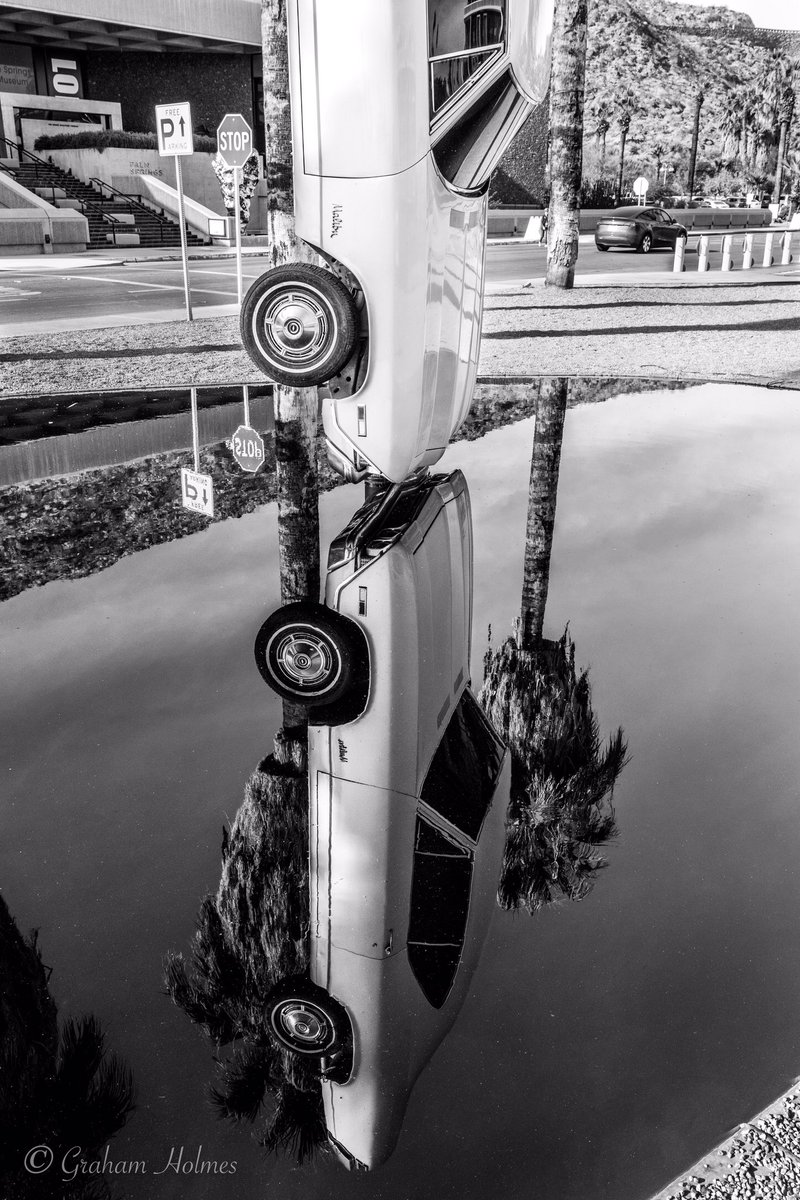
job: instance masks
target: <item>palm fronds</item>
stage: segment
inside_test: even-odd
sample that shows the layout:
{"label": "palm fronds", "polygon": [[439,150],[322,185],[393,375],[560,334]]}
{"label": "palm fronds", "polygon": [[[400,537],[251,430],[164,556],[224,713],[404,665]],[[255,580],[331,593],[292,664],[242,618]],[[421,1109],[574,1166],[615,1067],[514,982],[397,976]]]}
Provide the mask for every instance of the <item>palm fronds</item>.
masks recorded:
{"label": "palm fronds", "polygon": [[588,671],[575,671],[575,647],[567,628],[558,642],[541,641],[534,649],[523,648],[514,636],[486,654],[484,683],[478,698],[491,721],[512,750],[512,777],[505,852],[498,898],[502,908],[535,911],[560,899],[581,900],[592,888],[595,873],[606,863],[596,849],[617,834],[612,800],[613,788],[627,760],[627,746],[620,728],[603,748],[592,707]]}
{"label": "palm fronds", "polygon": [[[22,1164],[26,1149],[44,1142],[57,1157],[76,1144],[90,1161],[123,1125],[135,1106],[132,1075],[122,1060],[107,1052],[101,1024],[93,1015],[67,1020],[59,1029],[57,1009],[48,989],[49,971],[43,964],[36,934],[24,938],[0,896],[0,1179],[4,1199],[23,1200],[61,1197],[61,1183],[28,1175]],[[92,1200],[107,1193],[106,1182],[95,1178],[76,1182],[70,1193],[78,1200]]]}

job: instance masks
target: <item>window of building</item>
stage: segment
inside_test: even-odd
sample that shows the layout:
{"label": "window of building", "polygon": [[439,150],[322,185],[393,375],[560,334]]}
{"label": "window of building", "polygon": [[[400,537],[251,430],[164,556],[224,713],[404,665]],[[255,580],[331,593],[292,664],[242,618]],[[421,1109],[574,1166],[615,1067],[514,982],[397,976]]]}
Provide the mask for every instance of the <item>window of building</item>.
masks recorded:
{"label": "window of building", "polygon": [[470,78],[503,49],[505,34],[505,0],[428,0],[431,114],[435,115],[454,96],[462,89]]}

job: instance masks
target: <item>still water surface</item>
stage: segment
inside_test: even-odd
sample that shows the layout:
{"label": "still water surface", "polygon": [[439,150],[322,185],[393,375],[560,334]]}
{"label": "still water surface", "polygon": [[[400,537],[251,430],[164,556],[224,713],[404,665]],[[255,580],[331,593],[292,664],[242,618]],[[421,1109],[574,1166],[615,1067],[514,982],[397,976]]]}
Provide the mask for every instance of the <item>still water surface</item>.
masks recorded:
{"label": "still water surface", "polygon": [[[614,793],[621,836],[608,850],[610,865],[587,900],[530,917],[496,912],[472,991],[456,1024],[415,1087],[397,1152],[384,1169],[355,1178],[327,1159],[305,1169],[263,1158],[247,1133],[216,1121],[207,1099],[211,1048],[162,994],[162,955],[189,945],[199,900],[219,882],[221,829],[240,804],[243,784],[280,725],[280,707],[252,666],[252,636],[279,597],[274,506],[129,557],[93,577],[32,590],[1,605],[4,689],[0,706],[6,768],[0,879],[4,896],[23,931],[36,925],[62,1017],[94,1011],[136,1075],[138,1109],[109,1151],[114,1159],[146,1160],[150,1173],[163,1171],[173,1147],[237,1165],[235,1180],[163,1173],[116,1184],[118,1193],[137,1197],[387,1198],[540,1196],[549,1200],[644,1200],[736,1124],[770,1101],[800,1072],[800,933],[799,644],[794,630],[799,603],[800,411],[797,394],[710,385],[683,391],[627,395],[569,410],[566,421],[545,633],[557,637],[568,620],[580,663],[590,665],[595,710],[604,736],[622,724],[633,756]],[[441,467],[463,469],[472,494],[475,554],[473,677],[478,683],[488,627],[501,639],[519,610],[533,421],[525,421],[450,449]],[[361,500],[362,488],[345,485],[321,498],[324,545],[343,527]]]}

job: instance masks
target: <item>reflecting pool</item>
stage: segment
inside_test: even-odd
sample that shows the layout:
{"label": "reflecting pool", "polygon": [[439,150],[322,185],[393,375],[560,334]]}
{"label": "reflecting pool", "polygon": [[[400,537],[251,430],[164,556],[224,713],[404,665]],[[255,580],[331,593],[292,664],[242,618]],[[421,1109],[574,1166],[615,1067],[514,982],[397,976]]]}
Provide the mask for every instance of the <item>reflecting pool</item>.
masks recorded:
{"label": "reflecting pool", "polygon": [[[279,600],[276,510],[272,500],[238,515],[118,557],[97,555],[94,573],[29,587],[1,604],[4,770],[0,888],[22,935],[33,927],[62,1020],[96,1014],[110,1051],[131,1068],[137,1108],[108,1144],[112,1162],[145,1162],[147,1171],[109,1180],[113,1195],[221,1199],[267,1193],[283,1198],[540,1196],[552,1200],[644,1200],[785,1088],[799,1072],[800,902],[797,721],[800,648],[793,628],[799,597],[800,411],[796,394],[736,385],[620,393],[569,407],[564,424],[544,634],[557,640],[568,623],[578,665],[587,666],[602,740],[622,726],[631,756],[613,791],[618,837],[602,852],[608,862],[586,899],[542,908],[534,916],[495,909],[479,963],[458,1018],[413,1088],[396,1151],[385,1165],[365,1176],[348,1175],[329,1155],[298,1168],[290,1157],[265,1157],[247,1125],[219,1121],[209,1101],[214,1049],[164,994],[163,963],[168,951],[189,951],[200,901],[220,883],[220,841],[242,800],[243,786],[281,725],[281,702],[265,687],[252,661],[255,632]],[[502,644],[520,613],[535,419],[520,398],[518,419],[451,446],[437,470],[463,472],[471,495],[473,555],[472,677],[478,693],[486,646]],[[320,502],[322,556],[364,499],[363,485],[326,490]]]}

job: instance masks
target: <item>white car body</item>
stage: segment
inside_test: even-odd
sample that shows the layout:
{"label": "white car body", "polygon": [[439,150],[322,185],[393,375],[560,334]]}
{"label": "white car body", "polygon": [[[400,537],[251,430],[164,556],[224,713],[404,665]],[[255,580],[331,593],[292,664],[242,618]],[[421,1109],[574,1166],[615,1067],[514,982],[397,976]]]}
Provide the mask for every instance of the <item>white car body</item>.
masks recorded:
{"label": "white car body", "polygon": [[[323,421],[334,465],[351,479],[372,471],[398,482],[419,468],[435,463],[469,410],[477,370],[482,310],[489,175],[534,107],[541,102],[548,87],[553,0],[291,0],[288,4],[296,233],[334,267],[346,268],[363,294],[369,340],[366,372],[341,372],[323,402]],[[481,135],[472,147],[463,130],[484,111]],[[464,41],[495,37],[489,50],[465,53]],[[443,100],[452,81],[478,64],[478,68]]]}
{"label": "white car body", "polygon": [[[368,702],[361,717],[343,726],[309,726],[310,836],[310,977],[346,1009],[353,1031],[352,1070],[346,1082],[323,1081],[325,1119],[338,1158],[356,1170],[382,1163],[394,1150],[413,1083],[453,1023],[464,1000],[494,906],[504,843],[504,824],[510,785],[510,759],[468,689],[472,582],[472,551],[469,497],[461,472],[429,481],[423,505],[401,534],[385,535],[367,556],[328,567],[327,605],[359,622],[369,642],[371,668]],[[462,803],[456,789],[435,790],[465,713],[475,734],[467,745],[490,747],[485,754],[473,753],[484,786]],[[439,870],[456,883],[444,889],[452,908],[424,900]],[[418,836],[427,850],[415,852]]]}

